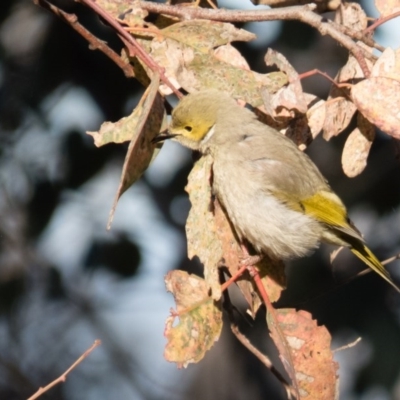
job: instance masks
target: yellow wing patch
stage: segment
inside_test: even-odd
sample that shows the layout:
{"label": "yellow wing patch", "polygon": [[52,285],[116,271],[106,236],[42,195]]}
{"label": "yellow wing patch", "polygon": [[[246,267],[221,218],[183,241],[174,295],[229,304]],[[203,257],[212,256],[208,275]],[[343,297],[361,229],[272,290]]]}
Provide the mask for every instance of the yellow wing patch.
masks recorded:
{"label": "yellow wing patch", "polygon": [[311,197],[301,200],[300,203],[302,205],[305,214],[314,216],[319,221],[326,224],[332,228],[342,232],[363,242],[362,236],[359,233],[351,224],[347,215],[347,210],[337,195],[332,192],[324,191],[320,191]]}
{"label": "yellow wing patch", "polygon": [[326,224],[343,228],[351,228],[348,222],[346,208],[338,197],[333,192],[321,191],[312,196],[300,201],[304,209],[305,214],[311,215],[321,222],[326,223]]}

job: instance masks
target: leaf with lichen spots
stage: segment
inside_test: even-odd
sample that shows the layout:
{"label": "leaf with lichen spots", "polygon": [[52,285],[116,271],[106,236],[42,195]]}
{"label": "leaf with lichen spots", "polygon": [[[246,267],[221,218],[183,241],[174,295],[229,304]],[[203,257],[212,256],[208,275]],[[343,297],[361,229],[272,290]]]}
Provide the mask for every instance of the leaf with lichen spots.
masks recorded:
{"label": "leaf with lichen spots", "polygon": [[400,81],[383,77],[374,77],[363,81],[353,86],[351,94],[354,102],[358,109],[364,116],[368,120],[388,135],[400,140]]}
{"label": "leaf with lichen spots", "polygon": [[233,24],[206,20],[191,20],[176,23],[164,29],[159,33],[166,38],[172,39],[186,46],[197,50],[203,53],[207,52],[212,49],[235,41],[250,41],[256,38],[256,35],[245,30],[236,28]]}
{"label": "leaf with lichen spots", "polygon": [[305,311],[297,311],[293,309],[282,309],[280,310],[268,310],[267,315],[267,321],[271,334],[273,340],[278,349],[282,363],[292,381],[292,384],[299,398],[305,397],[310,400],[331,399],[337,398],[338,377],[337,374],[338,365],[333,359],[333,355],[330,349],[331,337],[327,329],[323,326],[318,326],[315,320],[313,320],[311,314]]}
{"label": "leaf with lichen spots", "polygon": [[367,164],[367,160],[371,146],[375,137],[375,127],[366,119],[360,114],[358,114],[358,125],[348,137],[344,146],[342,156],[342,164],[343,170],[348,177],[354,177],[360,174],[365,168]]}
{"label": "leaf with lichen spots", "polygon": [[[286,75],[282,73],[260,74],[236,65],[237,57],[231,60],[222,57],[214,49],[238,40],[247,41],[255,38],[253,34],[236,28],[231,24],[212,21],[192,20],[177,23],[158,31],[158,35],[150,42],[140,39],[156,63],[165,68],[165,75],[173,82],[182,87],[188,92],[192,92],[212,87],[228,93],[235,97],[241,98],[256,107],[262,104],[260,89],[266,85],[271,92],[275,92],[287,82]],[[162,85],[163,93],[168,93],[169,89]]]}
{"label": "leaf with lichen spots", "polygon": [[222,246],[217,234],[215,224],[211,201],[212,196],[211,191],[211,172],[212,160],[211,156],[205,156],[196,162],[188,178],[188,183],[185,189],[189,195],[191,206],[186,224],[186,232],[188,248],[188,257],[191,259],[197,255],[204,266],[204,274],[207,287],[213,299],[218,300],[221,296],[221,289],[219,279],[218,267],[223,255]]}
{"label": "leaf with lichen spots", "polygon": [[[157,92],[160,80],[156,76],[152,81],[135,110],[134,117],[121,120],[117,124],[116,129],[120,132],[125,132],[116,136],[120,137],[126,135],[127,131],[131,130],[131,139],[125,159],[119,185],[109,217],[107,229],[110,229],[114,214],[118,201],[121,196],[133,183],[139,179],[157,153],[156,146],[152,143],[152,139],[159,133],[166,120],[163,99]],[[94,136],[92,131],[90,134]]]}
{"label": "leaf with lichen spots", "polygon": [[262,75],[254,72],[239,68],[221,61],[214,57],[207,54],[195,53],[192,59],[188,65],[187,73],[179,74],[178,79],[184,89],[190,92],[196,91],[201,89],[212,88],[227,92],[233,97],[242,99],[254,107],[256,107],[262,104],[262,99],[260,91],[262,87],[266,87],[273,92],[286,83],[286,78],[282,77],[281,73],[274,73]]}
{"label": "leaf with lichen spots", "polygon": [[375,5],[377,9],[380,13],[382,18],[383,17],[384,17],[392,14],[396,12],[400,11],[400,1],[398,0],[375,0]]}
{"label": "leaf with lichen spots", "polygon": [[[165,279],[167,290],[173,294],[176,302],[177,310],[167,319],[164,334],[168,341],[165,349],[164,356],[167,361],[175,362],[179,368],[185,367],[190,363],[196,363],[202,359],[206,353],[220,337],[222,326],[222,314],[220,303],[215,301],[207,295],[208,290],[204,280],[194,275],[189,274],[185,271],[175,270],[168,273]],[[179,316],[179,323],[174,326],[175,318]]]}

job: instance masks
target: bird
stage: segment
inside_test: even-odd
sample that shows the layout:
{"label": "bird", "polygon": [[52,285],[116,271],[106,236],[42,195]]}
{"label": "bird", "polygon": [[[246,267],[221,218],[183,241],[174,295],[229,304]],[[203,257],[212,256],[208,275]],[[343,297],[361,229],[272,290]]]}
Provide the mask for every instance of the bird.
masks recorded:
{"label": "bird", "polygon": [[173,110],[168,131],[156,136],[156,142],[171,139],[202,154],[210,154],[213,160],[212,171],[212,182],[213,192],[223,207],[241,243],[249,243],[258,255],[266,255],[272,259],[288,260],[307,256],[317,248],[321,242],[347,247],[370,268],[400,292],[399,288],[393,281],[384,266],[367,246],[361,234],[350,220],[345,206],[341,200],[332,190],[327,181],[307,154],[299,150],[294,142],[273,128],[259,121],[254,113],[249,109],[241,106],[227,93],[214,89],[206,89],[186,95]]}

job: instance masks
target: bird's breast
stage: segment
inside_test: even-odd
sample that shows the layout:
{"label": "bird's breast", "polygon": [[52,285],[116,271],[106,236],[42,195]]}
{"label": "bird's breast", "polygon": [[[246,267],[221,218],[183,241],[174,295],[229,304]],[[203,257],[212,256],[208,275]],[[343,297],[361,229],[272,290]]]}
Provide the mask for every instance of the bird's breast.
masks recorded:
{"label": "bird's breast", "polygon": [[262,181],[252,178],[240,156],[235,157],[219,156],[215,153],[213,168],[213,184],[215,193],[225,209],[239,237],[248,240],[258,252],[268,254],[276,258],[287,259],[301,257],[307,254],[318,246],[324,227],[312,218],[307,216],[300,212],[292,210],[285,204],[274,196]]}

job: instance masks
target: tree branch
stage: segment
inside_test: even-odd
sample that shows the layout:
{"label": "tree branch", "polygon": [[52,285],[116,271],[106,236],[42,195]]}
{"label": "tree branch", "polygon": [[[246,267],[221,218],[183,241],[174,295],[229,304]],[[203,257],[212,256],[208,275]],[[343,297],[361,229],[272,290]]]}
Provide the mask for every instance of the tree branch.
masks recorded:
{"label": "tree branch", "polygon": [[288,399],[292,395],[294,396],[293,390],[290,385],[283,376],[273,365],[270,359],[253,345],[246,336],[242,334],[237,326],[233,323],[231,323],[231,329],[233,333],[243,346],[247,348],[260,362],[266,366],[283,385],[288,395]]}
{"label": "tree branch", "polygon": [[34,400],[38,398],[44,393],[51,389],[53,387],[62,382],[65,382],[68,374],[86,358],[93,350],[101,344],[101,341],[97,339],[90,348],[85,351],[65,372],[56,379],[46,386],[44,387],[39,388],[37,392],[35,394],[28,398],[28,400]]}
{"label": "tree branch", "polygon": [[129,55],[134,55],[141,59],[152,71],[158,72],[163,83],[167,85],[178,97],[182,96],[181,94],[169,80],[164,73],[164,68],[158,65],[142,47],[133,36],[124,29],[118,21],[111,16],[111,15],[92,0],[75,0],[90,8],[110,25],[118,34],[125,44],[129,44],[128,49],[131,54]]}
{"label": "tree branch", "polygon": [[150,12],[178,17],[185,19],[204,19],[225,22],[250,22],[280,20],[297,20],[305,23],[315,28],[323,35],[329,35],[352,53],[360,65],[365,76],[369,77],[369,70],[364,58],[375,60],[376,57],[357,45],[349,36],[337,29],[336,25],[312,11],[316,9],[316,4],[309,4],[302,6],[295,6],[283,8],[251,11],[237,10],[220,10],[174,6],[146,1],[140,1],[141,8]]}
{"label": "tree branch", "polygon": [[400,16],[400,11],[391,14],[384,17],[379,18],[370,26],[364,30],[364,33],[369,33],[376,29],[377,27],[390,20],[399,16]]}
{"label": "tree branch", "polygon": [[121,68],[127,78],[131,78],[135,76],[133,67],[128,63],[126,62],[103,41],[99,39],[79,23],[76,15],[68,13],[62,10],[47,0],[33,0],[35,4],[52,12],[63,20],[67,23],[84,38],[85,38],[90,45],[90,48],[94,50],[99,50],[102,52]]}

